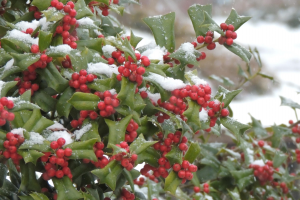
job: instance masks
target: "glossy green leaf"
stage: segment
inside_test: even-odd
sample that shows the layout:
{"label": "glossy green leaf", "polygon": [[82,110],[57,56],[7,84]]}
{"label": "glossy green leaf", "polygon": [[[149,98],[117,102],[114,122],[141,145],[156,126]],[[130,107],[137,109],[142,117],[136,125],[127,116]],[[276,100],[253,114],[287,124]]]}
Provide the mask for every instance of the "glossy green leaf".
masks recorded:
{"label": "glossy green leaf", "polygon": [[20,155],[24,158],[25,163],[29,163],[30,162],[34,164],[35,165],[38,158],[39,158],[44,155],[44,154],[35,150],[19,150],[18,153]]}
{"label": "glossy green leaf", "polygon": [[261,122],[256,119],[255,118],[251,116],[253,130],[255,134],[256,137],[259,138],[267,137],[268,135],[267,131],[263,128]]}
{"label": "glossy green leaf", "polygon": [[24,71],[25,70],[31,65],[36,62],[40,59],[40,55],[39,55],[28,53],[23,54],[11,53],[12,57],[15,59],[14,64],[16,66],[17,66]]}
{"label": "glossy green leaf", "polygon": [[45,90],[38,90],[40,91],[36,91],[32,99],[41,109],[42,110],[45,112],[55,111],[57,100],[53,98],[47,93],[46,94]]}
{"label": "glossy green leaf", "polygon": [[246,170],[235,171],[231,171],[232,176],[234,177],[237,183],[237,185],[240,191],[241,191],[246,187],[254,182],[256,182],[255,181],[253,173],[253,169],[244,169]]}
{"label": "glossy green leaf", "polygon": [[173,52],[175,49],[175,35],[174,31],[175,17],[175,12],[171,12],[171,13],[164,15],[145,18],[143,20],[150,28],[154,36],[157,45],[164,47],[170,52]]}
{"label": "glossy green leaf", "polygon": [[105,119],[105,123],[108,125],[109,129],[108,143],[114,144],[118,144],[125,139],[125,135],[126,129],[132,117],[132,115],[130,115],[124,118],[120,121],[112,121],[108,119]]}
{"label": "glossy green leaf", "polygon": [[158,160],[161,156],[155,149],[151,148],[147,148],[146,150],[139,154],[138,158],[136,162],[136,163],[140,164],[144,162],[145,162],[153,166],[158,167]]}
{"label": "glossy green leaf", "polygon": [[83,141],[89,140],[92,139],[97,139],[98,142],[102,141],[101,140],[98,130],[99,125],[97,121],[92,120],[88,119],[85,119],[82,125],[82,127],[86,126],[87,125],[91,125],[91,128],[90,128],[81,136],[80,140]]}
{"label": "glossy green leaf", "polygon": [[42,143],[44,144],[33,144],[33,145],[29,143],[23,143],[19,148],[19,150],[35,150],[41,152],[50,152],[51,150],[50,146],[50,142],[46,140]]}
{"label": "glossy green leaf", "polygon": [[77,42],[77,47],[79,50],[83,50],[83,48],[86,48],[95,50],[99,52],[102,52],[102,45],[103,41],[102,38],[95,38],[97,39],[81,40],[77,41],[76,44]]}
{"label": "glossy green leaf", "polygon": [[194,48],[193,44],[189,43],[184,43],[173,53],[169,55],[169,57],[174,58],[180,61],[180,64],[185,66],[185,65],[189,64],[198,65],[198,61],[195,59],[198,58],[200,56],[200,52],[194,49]]}
{"label": "glossy green leaf", "polygon": [[88,140],[79,142],[75,142],[64,146],[64,148],[71,148],[72,150],[72,155],[67,158],[74,159],[82,159],[86,158],[90,160],[97,161],[97,157],[95,155],[93,148],[94,145],[97,141],[97,139],[92,139]]}
{"label": "glossy green leaf", "polygon": [[111,162],[102,169],[97,169],[92,171],[92,173],[96,175],[100,180],[100,183],[104,183],[113,190],[115,190],[116,186],[116,182],[120,174],[122,173],[123,169],[120,164],[116,161],[115,160]]}
{"label": "glossy green leaf", "polygon": [[151,136],[156,133],[159,132],[160,129],[150,121],[149,122],[147,116],[145,116],[139,119],[141,119],[141,125],[139,125],[139,127],[137,131],[138,134],[143,134],[147,136]]}
{"label": "glossy green leaf", "polygon": [[254,160],[254,153],[253,146],[247,142],[243,139],[240,139],[241,147],[243,151],[245,160],[245,163],[248,167]]}
{"label": "glossy green leaf", "polygon": [[300,104],[297,103],[291,100],[284,97],[280,96],[281,102],[281,106],[288,106],[294,109],[300,109]]}
{"label": "glossy green leaf", "polygon": [[287,161],[288,156],[285,154],[279,151],[275,152],[275,155],[273,159],[273,164],[274,168],[280,167],[281,165]]}
{"label": "glossy green leaf", "polygon": [[183,153],[177,146],[173,146],[170,152],[168,152],[165,156],[168,160],[170,162],[171,166],[174,164],[178,163],[180,164],[182,163]]}
{"label": "glossy green leaf", "polygon": [[113,152],[113,156],[114,155],[121,153],[126,153],[127,155],[127,151],[124,149],[120,147],[110,143],[108,143],[107,148],[112,148]]}
{"label": "glossy green leaf", "polygon": [[144,68],[146,69],[145,75],[149,75],[149,72],[155,73],[160,75],[166,77],[166,73],[165,75],[166,70],[170,67],[169,66],[168,64],[157,64],[151,63],[148,67]]}
{"label": "glossy green leaf", "polygon": [[100,98],[96,95],[88,93],[76,92],[67,102],[71,104],[78,110],[96,110],[97,108],[98,103],[100,100]]}
{"label": "glossy green leaf", "polygon": [[190,127],[191,127],[194,132],[198,131],[201,127],[199,115],[200,105],[198,104],[194,101],[189,98],[187,98],[188,104],[188,109],[182,114],[187,117],[188,121],[187,122]]}
{"label": "glossy green leaf", "polygon": [[37,7],[40,11],[48,9],[48,6],[49,8],[51,4],[51,0],[34,0],[30,3],[33,5]]}
{"label": "glossy green leaf", "polygon": [[199,35],[205,36],[205,35],[208,30],[208,26],[207,28],[201,27],[203,25],[205,21],[205,16],[204,11],[207,12],[208,15],[211,16],[212,10],[212,5],[206,5],[194,4],[188,9],[188,13],[193,24],[194,29],[196,34],[196,36],[201,36]]}
{"label": "glossy green leaf", "polygon": [[11,122],[12,128],[19,128],[24,126],[24,125],[28,120],[31,117],[32,111],[24,110],[21,111],[17,112],[14,112],[15,116],[15,119]]}
{"label": "glossy green leaf", "polygon": [[34,109],[32,114],[29,120],[24,124],[23,128],[27,130],[29,132],[35,132],[40,133],[46,128],[55,123],[52,121],[47,119],[41,115],[40,110],[36,109]]}
{"label": "glossy green leaf", "polygon": [[130,150],[133,154],[134,153],[138,155],[154,144],[158,141],[149,141],[145,140],[144,136],[142,135],[144,134],[140,134],[138,138],[135,139],[133,143],[132,142],[130,146]]}
{"label": "glossy green leaf", "polygon": [[228,192],[230,196],[232,199],[233,200],[241,200],[240,193],[236,187],[233,191],[228,190]]}
{"label": "glossy green leaf", "polygon": [[57,200],[73,200],[82,198],[82,195],[75,189],[71,180],[66,176],[65,175],[62,179],[54,178],[52,180],[53,182],[58,195],[58,196]]}
{"label": "glossy green leaf", "polygon": [[[0,69],[0,80],[2,80],[12,74],[18,73],[22,71],[22,69],[21,68],[17,66],[13,66],[14,60],[15,59],[12,59],[10,60],[5,63],[8,63],[1,68]],[[1,57],[1,52],[0,55]]]}
{"label": "glossy green leaf", "polygon": [[290,128],[288,128],[277,126],[273,126],[272,128],[274,133],[273,134],[271,139],[272,145],[272,147],[277,148],[278,148],[283,139],[284,136],[292,133]]}
{"label": "glossy green leaf", "polygon": [[67,102],[72,96],[74,93],[74,89],[70,87],[67,87],[66,89],[61,95],[58,100],[57,105],[56,103],[56,108],[58,115],[63,116],[67,118],[68,118],[70,112],[72,108],[72,106],[71,104]]}
{"label": "glossy green leaf", "polygon": [[139,124],[141,123],[140,120],[140,114],[135,111],[130,109],[129,107],[124,105],[125,106],[120,106],[115,108],[116,112],[124,116],[124,117],[130,115],[132,115],[133,120],[137,123]]}
{"label": "glossy green leaf", "polygon": [[251,128],[251,126],[244,124],[241,123],[229,117],[222,117],[220,120],[223,126],[225,126],[228,130],[232,131],[235,135],[243,134],[245,131]]}
{"label": "glossy green leaf", "polygon": [[121,102],[121,104],[126,105],[133,109],[134,107],[134,98],[136,86],[136,84],[135,84],[127,79],[128,78],[123,77],[122,80],[121,86],[121,90],[118,94],[117,97]]}
{"label": "glossy green leaf", "polygon": [[7,82],[0,81],[1,86],[0,97],[5,97],[9,90],[13,88],[18,82],[17,81],[13,81]]}
{"label": "glossy green leaf", "polygon": [[234,84],[234,82],[227,77],[220,77],[213,74],[214,75],[209,76],[210,79],[215,80],[221,83],[226,86],[233,86]]}
{"label": "glossy green leaf", "polygon": [[44,15],[46,18],[48,22],[52,22],[53,21],[55,22],[61,20],[64,16],[64,14],[56,9],[56,8],[51,7],[51,8],[48,9],[44,11],[41,11]]}
{"label": "glossy green leaf", "polygon": [[28,163],[26,164],[22,161],[20,161],[21,174],[22,182],[21,180],[20,190],[25,192],[26,191],[34,191],[39,192],[41,191],[41,187],[36,178],[35,171],[36,169],[33,163]]}
{"label": "glossy green leaf", "polygon": [[237,90],[230,91],[221,86],[220,87],[219,85],[218,90],[214,98],[219,100],[220,101],[224,103],[224,107],[227,107],[235,96],[239,94],[242,90],[241,89]]}
{"label": "glossy green leaf", "polygon": [[45,80],[47,82],[48,86],[49,87],[53,88],[55,90],[59,93],[61,93],[65,91],[65,90],[68,86],[68,81],[64,78],[62,77],[60,73],[52,62],[50,62],[45,69],[38,69],[36,70],[41,77],[41,79]]}
{"label": "glossy green leaf", "polygon": [[50,46],[52,39],[52,33],[48,32],[47,32],[40,30],[39,33],[39,37],[38,35],[39,39],[39,49],[41,52],[48,48]]}
{"label": "glossy green leaf", "polygon": [[165,180],[164,191],[168,191],[173,194],[175,194],[177,188],[181,182],[181,180],[178,176],[176,172],[172,171],[171,171],[168,176]]}
{"label": "glossy green leaf", "polygon": [[9,172],[10,181],[17,187],[19,187],[19,186],[21,182],[21,178],[16,168],[11,159],[10,159],[7,161],[7,165]]}
{"label": "glossy green leaf", "polygon": [[8,170],[6,165],[2,163],[0,163],[0,188],[3,186],[4,182],[6,179],[7,172]]}
{"label": "glossy green leaf", "polygon": [[230,24],[234,26],[236,32],[245,22],[246,22],[251,19],[251,17],[243,16],[239,16],[235,9],[232,9],[230,14],[226,20],[225,23],[229,25]]}
{"label": "glossy green leaf", "polygon": [[76,19],[80,19],[84,17],[93,16],[93,13],[91,11],[86,5],[84,0],[78,0],[75,5],[75,8],[74,8],[77,12]]}
{"label": "glossy green leaf", "polygon": [[191,163],[193,163],[196,158],[197,158],[200,153],[200,149],[201,151],[199,144],[196,142],[192,142],[189,147],[189,148],[184,157],[184,160],[186,160],[190,162]]}
{"label": "glossy green leaf", "polygon": [[106,78],[108,79],[97,79],[92,82],[87,84],[87,86],[91,89],[96,90],[102,92],[107,91],[105,90],[110,90],[115,83],[115,79],[111,78]]}
{"label": "glossy green leaf", "polygon": [[131,171],[129,171],[125,169],[124,169],[122,173],[128,182],[133,192],[136,191],[134,189],[134,185],[133,178],[130,172]]}
{"label": "glossy green leaf", "polygon": [[231,46],[224,44],[225,47],[230,51],[238,56],[244,61],[248,64],[249,63],[251,58],[251,54],[248,50],[241,46],[235,43],[234,42]]}
{"label": "glossy green leaf", "polygon": [[45,194],[41,193],[33,192],[35,193],[31,193],[30,196],[35,200],[49,200],[47,196]]}
{"label": "glossy green leaf", "polygon": [[139,37],[135,35],[134,34],[132,31],[131,29],[130,42],[130,43],[135,49],[138,44],[143,38],[141,37]]}
{"label": "glossy green leaf", "polygon": [[11,99],[14,103],[14,105],[13,109],[10,110],[10,112],[15,112],[28,109],[31,110],[35,109],[39,109],[41,108],[37,105],[30,102],[31,96],[31,91],[29,90],[25,92],[20,96],[15,98],[12,98],[11,96],[10,101]]}

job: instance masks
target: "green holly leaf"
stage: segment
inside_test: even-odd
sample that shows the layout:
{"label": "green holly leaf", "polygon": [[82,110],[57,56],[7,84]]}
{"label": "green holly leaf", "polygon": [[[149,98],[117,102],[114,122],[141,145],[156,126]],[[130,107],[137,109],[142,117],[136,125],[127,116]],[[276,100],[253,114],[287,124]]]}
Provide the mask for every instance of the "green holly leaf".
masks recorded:
{"label": "green holly leaf", "polygon": [[181,183],[181,179],[178,176],[176,172],[172,171],[171,171],[168,176],[165,180],[164,191],[169,191],[171,194],[175,194],[177,188],[180,184]]}
{"label": "green holly leaf", "polygon": [[169,66],[168,64],[157,64],[151,63],[148,67],[144,68],[146,69],[145,75],[150,75],[150,72],[158,74],[162,76],[166,77],[166,73],[165,75],[166,70],[170,67]]}
{"label": "green holly leaf", "polygon": [[51,21],[55,22],[61,20],[64,16],[64,14],[56,9],[57,8],[52,7],[46,10],[42,11],[41,12],[43,13],[47,20],[47,22],[53,22]]}
{"label": "green holly leaf", "polygon": [[66,176],[65,175],[62,179],[54,178],[52,180],[53,182],[58,195],[58,196],[57,200],[73,200],[82,198],[82,195],[75,189],[71,180]]}
{"label": "green holly leaf", "polygon": [[130,43],[135,49],[138,44],[143,38],[141,37],[135,36],[133,32],[132,31],[131,29],[130,42]]}
{"label": "green holly leaf", "polygon": [[287,161],[288,156],[280,151],[276,151],[275,154],[274,158],[273,159],[273,164],[274,168],[280,167],[283,163]]}
{"label": "green holly leaf", "polygon": [[75,5],[75,9],[77,12],[76,19],[80,19],[84,17],[93,16],[93,13],[91,11],[86,5],[84,0],[78,0]]}
{"label": "green holly leaf", "polygon": [[88,93],[76,92],[67,102],[71,104],[76,108],[74,109],[81,110],[96,110],[98,105],[98,103],[100,100],[100,98],[96,95]]}
{"label": "green holly leaf", "polygon": [[115,160],[111,162],[106,166],[102,169],[98,169],[91,171],[94,174],[100,179],[100,184],[102,184],[104,183],[113,190],[115,190],[117,180],[121,173],[122,173],[123,169],[120,164],[116,161]]}
{"label": "green holly leaf", "polygon": [[199,115],[200,105],[198,104],[194,101],[189,98],[187,98],[188,104],[188,109],[182,114],[187,117],[188,121],[187,122],[188,124],[194,132],[198,131],[201,127],[201,125]]}
{"label": "green holly leaf", "polygon": [[117,80],[113,77],[111,78],[101,79],[97,79],[92,82],[87,84],[87,86],[91,89],[98,91],[103,92],[107,90],[109,90],[114,87],[112,86],[115,85],[116,81]]}
{"label": "green holly leaf", "polygon": [[17,81],[13,81],[7,82],[0,81],[1,88],[0,93],[0,97],[5,97],[9,90],[13,88],[18,82]]}
{"label": "green holly leaf", "polygon": [[208,26],[207,28],[203,27],[201,27],[204,23],[205,25],[206,18],[205,20],[206,15],[203,13],[205,12],[209,15],[207,16],[211,16],[212,12],[212,5],[204,5],[194,4],[188,9],[188,13],[193,24],[194,29],[196,34],[196,36],[201,36],[199,35],[205,36],[205,35],[208,30]]}
{"label": "green holly leaf", "polygon": [[273,130],[273,134],[271,139],[272,145],[272,147],[277,148],[279,147],[281,142],[284,137],[285,136],[289,134],[292,134],[291,129],[289,128],[277,126],[273,126],[272,128]]}
{"label": "green holly leaf", "polygon": [[241,145],[241,147],[243,151],[245,159],[245,163],[247,167],[248,166],[254,161],[254,152],[252,144],[250,144],[243,139],[240,139]]}
{"label": "green holly leaf", "polygon": [[34,63],[39,60],[40,56],[40,55],[33,54],[29,53],[15,54],[17,53],[11,53],[12,57],[15,59],[15,63],[14,64],[24,71],[25,70],[31,65]]}
{"label": "green holly leaf", "polygon": [[237,90],[230,91],[221,86],[220,87],[219,85],[218,90],[214,98],[219,100],[219,101],[224,103],[224,107],[230,106],[229,105],[233,98],[237,95],[242,91],[241,89]]}
{"label": "green holly leaf", "polygon": [[220,120],[222,125],[226,127],[227,129],[231,131],[236,135],[242,134],[247,130],[251,128],[251,126],[243,124],[229,117],[222,117]]}
{"label": "green holly leaf", "polygon": [[18,153],[20,155],[24,158],[25,163],[29,163],[30,162],[34,164],[35,165],[38,158],[39,158],[44,155],[44,154],[35,150],[19,150]]}
{"label": "green holly leaf", "polygon": [[182,162],[183,153],[177,146],[173,146],[170,152],[168,152],[165,156],[169,161],[172,167],[173,164],[177,163],[181,164]]}
{"label": "green holly leaf", "polygon": [[145,162],[151,165],[152,166],[158,167],[158,160],[161,156],[155,149],[151,148],[147,148],[147,149],[138,155],[138,159],[137,159],[136,163],[140,164],[144,162]]}
{"label": "green holly leaf", "polygon": [[297,103],[291,100],[284,97],[280,96],[281,102],[281,106],[288,106],[294,109],[300,109],[300,104]]}
{"label": "green holly leaf", "polygon": [[21,160],[20,162],[21,176],[21,181],[20,190],[25,192],[26,191],[34,191],[39,192],[41,191],[41,187],[36,178],[35,172],[36,170],[36,168],[33,163],[29,163],[25,164],[24,161]]}
{"label": "green holly leaf", "polygon": [[213,74],[214,75],[209,76],[209,79],[215,80],[222,84],[226,86],[233,86],[234,84],[234,82],[227,77],[220,77]]}
{"label": "green holly leaf", "polygon": [[82,40],[76,41],[77,45],[77,49],[82,50],[86,48],[96,50],[98,52],[102,53],[102,47],[103,39],[101,38],[95,38],[97,39]]}
{"label": "green holly leaf", "polygon": [[14,102],[14,107],[8,111],[12,112],[15,112],[23,110],[27,110],[27,109],[31,110],[35,109],[39,109],[41,108],[37,105],[30,102],[31,96],[31,91],[29,90],[25,92],[20,96],[15,98],[13,97],[11,97],[8,99]]}
{"label": "green holly leaf", "polygon": [[33,97],[32,100],[45,112],[47,112],[54,111],[56,107],[57,100],[53,98],[47,93],[43,90],[40,90],[35,92]]}
{"label": "green holly leaf", "polygon": [[124,149],[113,144],[109,143],[107,146],[107,148],[112,148],[113,150],[113,155],[115,155],[121,153],[126,153],[127,155],[127,151]]}
{"label": "green holly leaf", "polygon": [[151,141],[153,142],[145,140],[144,136],[142,135],[144,134],[140,134],[138,138],[135,139],[133,143],[132,142],[130,146],[130,150],[133,154],[134,153],[138,155],[154,144],[158,141]]}
{"label": "green holly leaf", "polygon": [[241,200],[240,194],[237,188],[236,188],[232,191],[231,191],[227,189],[229,194],[232,199],[233,200]]}
{"label": "green holly leaf", "polygon": [[255,134],[256,137],[259,138],[267,137],[268,135],[267,131],[262,127],[261,122],[256,119],[250,115],[251,117],[253,130]]}
{"label": "green holly leaf", "polygon": [[[14,59],[10,59],[12,60],[7,61],[5,65],[1,68],[0,69],[0,80],[2,80],[12,74],[18,73],[23,71],[22,70],[21,68],[17,66],[13,66],[14,62]],[[1,52],[0,55],[1,57]]]}
{"label": "green holly leaf", "polygon": [[55,123],[51,120],[49,120],[42,116],[39,109],[34,109],[32,114],[30,118],[28,120],[24,125],[23,128],[27,130],[29,132],[35,132],[40,133],[46,128],[49,126],[53,125]]}
{"label": "green holly leaf", "polygon": [[175,49],[175,34],[174,30],[175,18],[175,12],[171,12],[171,13],[164,15],[160,16],[156,16],[145,18],[143,20],[149,27],[151,30],[154,36],[157,45],[164,47],[170,52],[173,52]]}
{"label": "green holly leaf", "polygon": [[239,190],[241,191],[246,187],[251,184],[255,182],[255,179],[253,173],[253,169],[244,169],[246,170],[234,171],[230,171],[230,172],[235,179]]}
{"label": "green holly leaf", "polygon": [[67,158],[74,159],[82,159],[86,158],[90,160],[96,161],[98,160],[96,156],[95,155],[93,148],[94,144],[99,140],[96,139],[92,139],[88,140],[79,142],[74,142],[64,146],[64,148],[71,148],[72,150],[72,155]]}
{"label": "green holly leaf", "polygon": [[88,119],[85,119],[83,122],[82,127],[89,126],[91,127],[81,136],[80,140],[83,141],[89,140],[92,139],[97,139],[98,142],[102,141],[101,140],[98,130],[99,125],[97,121],[92,120]]}
{"label": "green holly leaf", "polygon": [[35,200],[49,200],[47,196],[45,194],[41,193],[33,192],[35,193],[31,193],[30,196]]}
{"label": "green holly leaf", "polygon": [[184,74],[184,76],[188,82],[192,85],[198,85],[203,84],[203,85],[207,84],[206,81],[203,80],[199,78],[198,73],[198,72],[196,69],[188,72],[186,72]]}
{"label": "green holly leaf", "polygon": [[174,58],[180,61],[181,66],[184,66],[188,64],[198,65],[198,61],[195,59],[197,58],[201,55],[199,51],[195,50],[193,44],[189,43],[184,43],[173,53],[169,55],[169,57]]}
{"label": "green holly leaf", "polygon": [[44,144],[37,144],[23,143],[19,148],[19,150],[35,150],[41,152],[50,152],[51,150],[50,146],[50,142],[45,140],[43,143]]}
{"label": "green holly leaf", "polygon": [[52,33],[48,32],[47,32],[40,30],[39,33],[39,48],[41,52],[48,48],[50,46],[52,39]]}
{"label": "green holly leaf", "polygon": [[6,179],[7,172],[8,170],[6,165],[2,163],[0,163],[0,187],[1,189]]}
{"label": "green holly leaf", "polygon": [[235,9],[232,9],[230,14],[226,20],[225,23],[229,25],[230,24],[232,24],[234,27],[236,32],[245,22],[246,22],[251,19],[251,17],[245,16],[239,16]]}
{"label": "green holly leaf", "polygon": [[71,98],[74,93],[74,89],[70,87],[67,87],[65,91],[62,93],[57,102],[56,107],[56,108],[58,115],[63,116],[67,118],[68,118],[70,112],[72,108],[72,104],[68,103],[67,101]]}
{"label": "green holly leaf", "polygon": [[126,105],[130,107],[132,110],[134,107],[134,98],[136,86],[136,84],[128,80],[127,78],[123,77],[122,78],[121,89],[117,96],[117,98],[121,101],[121,105]]}
{"label": "green holly leaf", "polygon": [[151,136],[156,133],[159,132],[160,129],[157,126],[157,124],[154,125],[151,120],[149,121],[147,116],[142,116],[144,117],[140,118],[141,122],[137,131],[138,134],[143,134],[147,136]]}
{"label": "green holly leaf", "polygon": [[[134,181],[133,183],[134,178],[132,176],[131,171],[129,171],[125,169],[124,169],[122,173],[123,176],[125,177],[129,184],[133,192],[135,191],[134,188]],[[137,170],[136,172],[139,174],[139,173]]]}
{"label": "green holly leaf", "polygon": [[24,126],[24,125],[28,120],[31,116],[32,115],[32,111],[24,110],[18,112],[14,112],[15,116],[15,119],[11,122],[12,128],[19,128]]}
{"label": "green holly leaf", "polygon": [[184,160],[186,160],[190,162],[191,163],[193,163],[196,158],[197,158],[200,153],[200,149],[201,151],[199,144],[196,142],[192,142],[189,147],[189,148],[184,157]]}
{"label": "green holly leaf", "polygon": [[51,0],[34,0],[30,3],[33,5],[37,7],[40,11],[45,10],[49,9],[47,8],[50,7],[51,3]]}
{"label": "green holly leaf", "polygon": [[114,144],[118,144],[123,141],[124,141],[125,137],[125,135],[126,129],[132,117],[132,115],[130,115],[124,118],[120,121],[112,121],[108,119],[105,119],[105,123],[108,125],[109,129],[108,143]]}
{"label": "green holly leaf", "polygon": [[224,44],[225,47],[230,51],[238,56],[248,64],[249,64],[251,58],[251,54],[248,50],[243,47],[239,45],[234,42],[231,46]]}
{"label": "green holly leaf", "polygon": [[151,79],[147,77],[144,77],[144,80],[150,82],[150,84],[154,86],[157,89],[161,96],[161,101],[167,101],[170,97],[171,95],[169,94],[171,93],[165,90],[165,89],[161,87],[161,85],[151,78]]}
{"label": "green holly leaf", "polygon": [[12,160],[10,158],[7,162],[7,166],[9,171],[9,176],[10,180],[13,184],[14,185],[18,188],[19,188],[21,183],[21,179],[20,175],[15,166]]}

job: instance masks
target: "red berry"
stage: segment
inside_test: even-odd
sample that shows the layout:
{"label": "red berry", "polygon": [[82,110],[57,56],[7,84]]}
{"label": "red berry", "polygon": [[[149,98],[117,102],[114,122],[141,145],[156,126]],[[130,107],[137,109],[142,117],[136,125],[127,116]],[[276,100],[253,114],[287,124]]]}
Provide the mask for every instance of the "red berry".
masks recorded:
{"label": "red berry", "polygon": [[79,124],[77,120],[72,120],[71,123],[70,123],[73,128],[77,128]]}
{"label": "red berry", "polygon": [[216,44],[214,42],[209,44],[208,43],[207,48],[208,50],[212,50],[216,48]]}
{"label": "red berry", "polygon": [[180,170],[178,173],[178,177],[182,179],[185,178],[185,171],[184,170]]}
{"label": "red berry", "polygon": [[62,2],[58,2],[56,5],[56,9],[58,10],[62,10],[64,6]]}
{"label": "red berry", "polygon": [[69,1],[69,3],[68,1],[66,5],[68,5],[72,8],[70,9],[74,9],[75,6],[73,2],[71,1]]}
{"label": "red berry", "polygon": [[230,24],[228,26],[228,30],[233,31],[235,30],[234,26]]}
{"label": "red berry", "polygon": [[222,117],[226,117],[230,114],[229,113],[228,109],[224,108],[221,110],[221,115]]}
{"label": "red berry", "polygon": [[51,148],[53,149],[57,149],[58,147],[58,143],[56,141],[52,141],[50,145]]}
{"label": "red berry", "polygon": [[263,142],[265,141],[260,140],[259,142],[258,140],[258,145],[261,147],[263,147],[265,143]]}
{"label": "red berry", "polygon": [[196,193],[200,192],[200,187],[194,186],[193,191],[194,189],[195,194]]}
{"label": "red berry", "polygon": [[198,36],[197,38],[197,42],[201,44],[202,43],[205,41],[203,36]]}
{"label": "red berry", "polygon": [[204,40],[206,44],[207,43],[208,44],[212,43],[213,39],[211,36],[206,36]]}
{"label": "red berry", "polygon": [[92,74],[88,74],[86,77],[86,78],[88,82],[92,82],[94,79],[94,75]]}
{"label": "red berry", "polygon": [[68,148],[67,147],[64,151],[65,156],[71,156],[72,154],[72,149]]}
{"label": "red berry", "polygon": [[226,40],[226,44],[230,46],[233,44],[233,39],[231,38],[227,38]]}
{"label": "red berry", "polygon": [[35,44],[34,43],[31,47],[31,52],[34,53],[38,53],[39,51],[39,46]]}
{"label": "red berry", "polygon": [[58,147],[62,147],[65,143],[66,142],[64,138],[60,138],[57,140],[57,144],[60,146]]}
{"label": "red berry", "polygon": [[64,172],[62,170],[58,170],[58,172],[57,170],[55,176],[58,178],[62,178],[64,176]]}
{"label": "red berry", "polygon": [[173,166],[173,170],[176,172],[180,170],[181,168],[180,164],[174,164]]}
{"label": "red berry", "polygon": [[221,23],[220,26],[220,28],[224,31],[228,29],[228,27],[226,23]]}
{"label": "red berry", "polygon": [[87,71],[83,69],[81,70],[80,70],[79,74],[82,76],[87,76]]}
{"label": "red berry", "polygon": [[181,151],[185,151],[189,148],[188,147],[185,143],[181,143],[180,145],[179,143],[179,148]]}

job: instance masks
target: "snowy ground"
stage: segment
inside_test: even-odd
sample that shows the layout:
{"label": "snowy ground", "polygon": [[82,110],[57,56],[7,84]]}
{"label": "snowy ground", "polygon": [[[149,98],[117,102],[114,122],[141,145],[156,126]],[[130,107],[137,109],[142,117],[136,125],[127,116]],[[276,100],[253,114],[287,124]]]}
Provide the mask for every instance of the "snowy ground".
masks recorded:
{"label": "snowy ground", "polygon": [[[300,94],[297,94],[300,90],[300,29],[292,29],[283,24],[277,23],[262,22],[256,23],[248,22],[237,31],[238,35],[237,42],[246,46],[257,47],[261,54],[262,59],[266,67],[270,70],[272,70],[278,79],[279,84],[281,85],[270,94],[261,96],[249,95],[246,100],[234,101],[231,104],[234,114],[234,118],[243,123],[248,123],[251,119],[249,114],[262,121],[263,125],[267,126],[277,124],[287,123],[289,119],[296,120],[296,118],[293,110],[288,107],[284,107],[280,106],[280,100],[279,96],[283,96],[292,100],[300,104]],[[135,34],[144,38],[139,45],[139,47],[154,41],[148,34],[135,30],[134,31]],[[221,18],[217,18],[215,22],[220,23],[225,20]],[[298,111],[298,115],[300,118],[300,111]]]}

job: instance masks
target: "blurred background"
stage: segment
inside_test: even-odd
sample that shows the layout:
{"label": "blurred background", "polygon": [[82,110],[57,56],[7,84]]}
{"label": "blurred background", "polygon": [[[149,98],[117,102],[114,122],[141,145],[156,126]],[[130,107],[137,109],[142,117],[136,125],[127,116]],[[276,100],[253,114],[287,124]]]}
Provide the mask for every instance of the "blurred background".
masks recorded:
{"label": "blurred background", "polygon": [[[150,29],[143,23],[142,18],[149,16],[166,14],[173,11],[176,13],[175,32],[177,49],[181,43],[195,41],[196,37],[193,27],[188,15],[187,10],[192,4],[213,4],[213,19],[219,24],[225,21],[233,7],[241,15],[252,16],[252,19],[242,26],[237,32],[238,38],[234,41],[247,48],[256,48],[260,53],[263,65],[262,72],[263,73],[273,77],[273,79],[258,77],[247,83],[243,87],[243,92],[238,95],[231,105],[234,114],[233,117],[243,123],[249,123],[251,120],[249,113],[255,118],[261,121],[264,126],[270,126],[276,124],[287,124],[290,119],[296,121],[296,117],[294,111],[288,107],[280,106],[280,95],[288,98],[300,104],[300,4],[300,0],[249,0],[245,1],[229,0],[140,0],[140,5],[133,4],[125,9],[127,13],[118,19],[127,27],[131,27],[136,35],[144,38],[138,46],[142,46],[154,41]],[[230,52],[222,46],[217,44],[217,48],[213,51],[204,50],[207,55],[206,59],[199,62],[199,66],[195,66],[199,72],[199,76],[209,82],[213,87],[214,92],[220,84],[229,89],[234,89],[242,80],[238,74],[239,64],[243,69],[247,65],[238,57]],[[221,77],[228,77],[229,81],[224,84],[209,78],[212,74]],[[252,58],[250,67],[257,71],[257,65]],[[300,118],[300,111],[298,115]]]}

